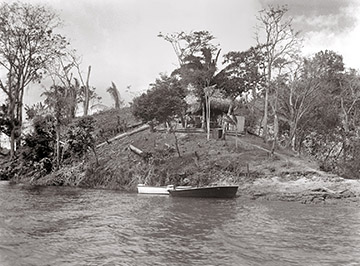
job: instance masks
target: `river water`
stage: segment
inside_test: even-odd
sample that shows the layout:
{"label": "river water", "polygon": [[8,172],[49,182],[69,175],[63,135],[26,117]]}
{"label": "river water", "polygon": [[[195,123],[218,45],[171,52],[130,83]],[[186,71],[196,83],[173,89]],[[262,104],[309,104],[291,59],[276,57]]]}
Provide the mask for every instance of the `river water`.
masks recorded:
{"label": "river water", "polygon": [[304,205],[299,203],[279,202],[259,202],[238,198],[229,200],[211,199],[172,198],[168,196],[154,196],[105,190],[95,190],[61,187],[33,187],[21,185],[12,185],[7,182],[0,182],[0,266],[37,265],[195,265],[360,265],[360,204],[341,203],[334,205]]}

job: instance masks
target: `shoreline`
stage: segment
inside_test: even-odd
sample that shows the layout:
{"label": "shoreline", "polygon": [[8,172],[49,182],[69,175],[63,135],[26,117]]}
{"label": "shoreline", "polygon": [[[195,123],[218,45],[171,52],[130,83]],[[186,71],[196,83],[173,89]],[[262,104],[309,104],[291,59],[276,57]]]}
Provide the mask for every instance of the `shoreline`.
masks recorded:
{"label": "shoreline", "polygon": [[[237,182],[224,181],[216,184],[229,185],[239,185],[236,198],[242,198],[257,201],[274,201],[297,202],[303,204],[336,204],[344,202],[351,202],[360,203],[360,180],[352,180],[334,176],[323,177],[313,174],[299,176],[289,175],[281,177],[277,176],[269,177],[260,177],[248,180],[245,177],[237,180]],[[118,192],[137,193],[136,189],[116,188],[116,189],[104,187],[84,187],[70,184],[64,185],[70,187],[88,189],[102,189],[120,191]],[[40,182],[21,182],[7,181],[2,181],[21,185],[42,186],[54,186]]]}
{"label": "shoreline", "polygon": [[238,193],[242,196],[255,200],[288,201],[299,202],[305,204],[330,203],[346,201],[356,202],[360,202],[360,180],[351,180],[333,176],[329,177],[322,177],[315,175],[309,175],[311,176],[293,177],[289,176],[285,177],[280,177],[276,176],[269,178],[261,178],[257,179],[252,183],[245,183],[239,186]]}
{"label": "shoreline", "polygon": [[[243,136],[239,137],[227,136],[225,140],[215,139],[206,140],[205,134],[178,133],[178,143],[181,153],[181,158],[174,151],[174,135],[161,132],[151,132],[142,129],[135,134],[128,134],[124,137],[116,139],[109,144],[99,145],[98,150],[100,166],[94,166],[94,158],[70,165],[66,165],[58,171],[45,176],[38,177],[34,174],[14,177],[10,182],[42,186],[66,186],[99,189],[125,190],[135,192],[137,184],[146,182],[150,185],[156,186],[170,184],[186,185],[180,183],[188,180],[192,186],[213,185],[239,185],[237,196],[256,200],[287,201],[301,202],[305,204],[324,203],[335,201],[351,201],[360,202],[360,180],[346,179],[320,170],[316,162],[307,158],[303,158],[287,150],[277,150],[271,158],[268,146],[260,138],[252,136]],[[152,155],[152,164],[129,150],[129,145],[133,145],[145,152]]]}

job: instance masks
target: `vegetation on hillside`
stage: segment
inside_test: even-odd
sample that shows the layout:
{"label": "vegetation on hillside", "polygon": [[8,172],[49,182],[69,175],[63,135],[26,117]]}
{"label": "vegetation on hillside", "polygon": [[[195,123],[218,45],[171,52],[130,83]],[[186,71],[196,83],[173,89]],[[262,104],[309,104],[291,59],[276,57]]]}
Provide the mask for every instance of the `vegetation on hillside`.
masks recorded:
{"label": "vegetation on hillside", "polygon": [[[213,42],[217,39],[207,30],[166,34],[159,33],[159,37],[170,43],[178,59],[179,66],[169,75],[162,74],[150,85],[149,90],[134,99],[130,107],[120,108],[122,103],[119,91],[113,82],[108,91],[113,97],[116,108],[87,117],[90,102],[98,100],[94,88],[90,86],[90,65],[85,80],[82,76],[80,61],[64,36],[55,33],[60,21],[56,14],[42,6],[16,2],[12,4],[0,4],[0,66],[7,75],[5,79],[0,81],[0,87],[7,97],[0,109],[0,131],[11,139],[10,160],[2,166],[1,178],[14,180],[29,179],[32,183],[63,184],[103,187],[111,183],[116,187],[132,187],[135,183],[146,180],[153,184],[172,182],[188,183],[198,185],[216,182],[223,178],[233,179],[251,173],[250,160],[257,160],[263,164],[276,161],[278,151],[291,149],[294,154],[310,156],[318,161],[322,169],[349,178],[359,178],[360,140],[359,130],[360,92],[360,76],[358,72],[345,66],[342,56],[332,51],[321,51],[309,57],[300,57],[301,38],[294,29],[286,7],[268,7],[260,12],[256,34],[257,44],[244,51],[230,51],[224,55],[222,65],[220,57],[221,46]],[[236,124],[236,115],[246,115],[247,132],[260,136],[270,152],[253,152],[230,144],[228,138],[217,141],[210,140],[210,125],[222,126],[224,134],[229,123]],[[24,88],[31,82],[40,81],[47,77],[53,81],[43,94],[46,98],[43,104],[26,107],[27,119],[33,129],[25,134],[22,129],[23,117],[22,113]],[[112,144],[110,138],[127,132],[141,123],[147,123],[154,129],[165,124],[171,135],[156,133],[142,133]],[[202,135],[183,135],[176,132],[176,125],[188,126],[187,121],[201,116],[202,128],[209,133],[206,141]],[[149,155],[140,159],[128,150],[129,144],[137,144]],[[221,94],[227,101],[226,110],[216,108],[216,99]],[[84,108],[84,116],[76,117],[76,109]],[[200,106],[192,112],[191,103]],[[44,176],[56,177],[54,182]],[[264,169],[255,172],[264,174]]]}

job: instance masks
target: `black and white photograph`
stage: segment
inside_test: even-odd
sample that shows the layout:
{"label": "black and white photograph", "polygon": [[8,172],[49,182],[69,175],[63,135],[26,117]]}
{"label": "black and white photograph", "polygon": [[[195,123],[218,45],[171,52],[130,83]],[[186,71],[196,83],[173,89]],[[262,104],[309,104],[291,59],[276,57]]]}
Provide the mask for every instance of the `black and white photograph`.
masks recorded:
{"label": "black and white photograph", "polygon": [[354,0],[17,0],[0,0],[0,266],[279,266],[360,266],[360,1]]}

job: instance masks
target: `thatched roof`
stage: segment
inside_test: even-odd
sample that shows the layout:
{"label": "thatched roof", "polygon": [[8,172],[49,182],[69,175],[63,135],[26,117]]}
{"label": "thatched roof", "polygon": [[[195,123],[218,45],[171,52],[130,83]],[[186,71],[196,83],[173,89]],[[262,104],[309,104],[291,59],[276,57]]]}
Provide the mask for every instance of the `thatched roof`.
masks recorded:
{"label": "thatched roof", "polygon": [[[213,112],[220,113],[227,112],[229,107],[231,103],[231,99],[227,98],[223,94],[220,90],[215,89],[213,94],[210,97],[210,107]],[[193,93],[189,93],[185,99],[185,100],[189,106],[188,111],[188,113],[195,114],[201,112],[202,109],[200,101]]]}

